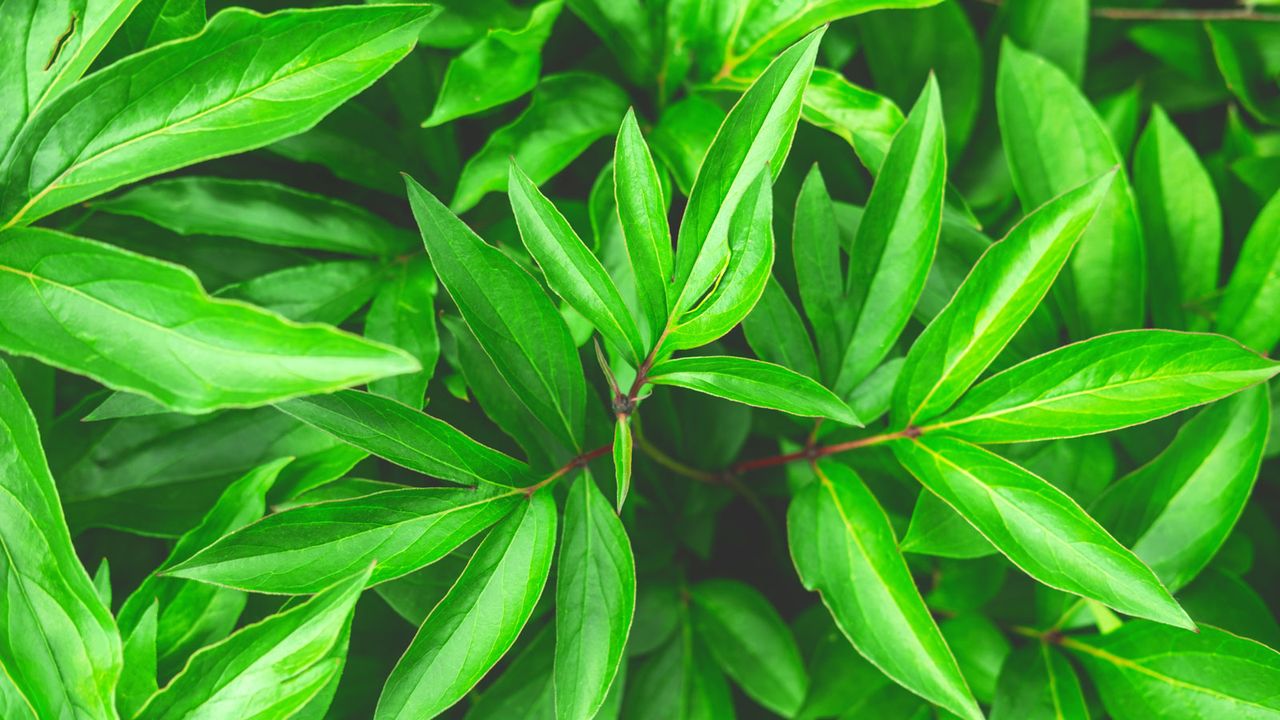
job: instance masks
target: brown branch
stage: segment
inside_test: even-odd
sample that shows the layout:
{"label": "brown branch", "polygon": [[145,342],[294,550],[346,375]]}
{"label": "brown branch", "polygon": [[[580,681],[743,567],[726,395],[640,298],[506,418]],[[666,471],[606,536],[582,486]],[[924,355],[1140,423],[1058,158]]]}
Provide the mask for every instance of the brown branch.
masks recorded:
{"label": "brown branch", "polygon": [[573,471],[588,464],[592,460],[609,453],[612,449],[612,444],[608,444],[583,453],[575,457],[544,479],[532,485],[518,489],[527,496],[531,496],[537,491]]}

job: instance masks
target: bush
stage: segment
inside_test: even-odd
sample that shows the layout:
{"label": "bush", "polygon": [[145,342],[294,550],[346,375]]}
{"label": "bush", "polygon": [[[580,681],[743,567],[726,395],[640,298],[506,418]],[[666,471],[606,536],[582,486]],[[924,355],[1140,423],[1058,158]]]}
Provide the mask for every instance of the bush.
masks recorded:
{"label": "bush", "polygon": [[1280,16],[1261,9],[1137,9],[1062,2],[562,0],[350,5],[268,12],[204,7],[204,0],[10,2],[0,6],[0,299],[0,707],[5,718],[563,718],[1208,718],[1280,718],[1276,486],[1270,421],[1280,328]]}

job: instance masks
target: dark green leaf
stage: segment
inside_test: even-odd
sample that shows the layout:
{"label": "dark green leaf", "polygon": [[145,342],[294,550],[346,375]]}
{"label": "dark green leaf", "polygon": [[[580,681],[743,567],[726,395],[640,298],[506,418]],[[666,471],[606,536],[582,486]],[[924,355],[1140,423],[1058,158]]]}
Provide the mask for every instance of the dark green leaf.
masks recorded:
{"label": "dark green leaf", "polygon": [[1242,248],[1234,271],[1224,293],[1217,317],[1217,330],[1233,337],[1261,352],[1269,352],[1280,340],[1280,325],[1275,320],[1280,311],[1280,191],[1265,206],[1254,221]]}
{"label": "dark green leaf", "polygon": [[279,314],[296,322],[321,322],[335,325],[344,322],[370,300],[384,279],[385,269],[380,263],[364,260],[341,260],[308,264],[273,272],[221,288],[216,294],[217,298],[242,301]]}
{"label": "dark green leaf", "polygon": [[862,424],[845,403],[815,381],[783,367],[756,360],[726,356],[677,358],[657,364],[650,373],[649,380],[655,384],[678,386],[753,406],[771,409],[805,417],[825,417],[851,426]]}
{"label": "dark green leaf", "polygon": [[[805,314],[813,328],[822,369],[820,376],[793,367],[807,376],[831,380],[837,377],[840,360],[851,336],[854,315],[846,297],[845,282],[842,271],[841,240],[834,206],[819,168],[816,163],[807,174],[797,197],[792,236],[792,250],[797,288]],[[778,347],[774,352],[789,352],[784,348]]]}
{"label": "dark green leaf", "polygon": [[126,56],[168,41],[193,35],[199,32],[205,24],[207,18],[205,0],[141,0],[102,52],[100,62],[108,64]]}
{"label": "dark green leaf", "polygon": [[1031,0],[1012,0],[1007,5],[1008,36],[1018,45],[1052,62],[1078,85],[1083,77],[1089,34],[1089,0],[1061,0],[1049,4]]}
{"label": "dark green leaf", "polygon": [[364,329],[367,337],[405,350],[419,361],[422,371],[401,375],[369,382],[369,391],[395,400],[412,408],[421,408],[425,401],[426,388],[434,373],[440,350],[434,307],[437,285],[430,263],[424,258],[413,258],[397,265],[393,270],[393,277],[380,288],[366,315]]}
{"label": "dark green leaf", "polygon": [[811,378],[819,377],[818,360],[803,322],[786,292],[775,279],[770,279],[757,305],[743,322],[744,333],[750,346],[761,359],[786,367]]}
{"label": "dark green leaf", "polygon": [[1038,642],[1013,652],[1006,660],[1000,674],[990,716],[990,720],[1089,720],[1090,716],[1076,673],[1065,657],[1045,643]]}

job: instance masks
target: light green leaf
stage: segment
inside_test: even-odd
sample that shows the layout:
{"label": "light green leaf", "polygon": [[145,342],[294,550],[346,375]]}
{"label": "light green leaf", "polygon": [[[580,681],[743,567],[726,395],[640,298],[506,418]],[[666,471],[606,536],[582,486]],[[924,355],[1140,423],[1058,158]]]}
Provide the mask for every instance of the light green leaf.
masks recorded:
{"label": "light green leaf", "polygon": [[464,166],[450,207],[459,213],[472,209],[488,192],[507,190],[509,159],[514,158],[536,184],[541,184],[555,176],[596,141],[615,132],[628,106],[627,96],[617,85],[599,75],[571,72],[544,77],[535,89],[529,106],[515,120],[493,132],[484,145]]}
{"label": "light green leaf", "polygon": [[1208,326],[1207,320],[1188,311],[1211,296],[1217,289],[1222,241],[1222,223],[1218,197],[1208,174],[1194,149],[1160,107],[1156,106],[1137,146],[1134,158],[1134,184],[1148,252],[1153,317],[1158,326],[1182,329],[1205,330]]}
{"label": "light green leaf", "polygon": [[707,580],[691,588],[694,626],[720,667],[751,697],[765,707],[785,717],[792,717],[803,703],[808,685],[808,677],[798,648],[790,630],[767,599],[756,589],[739,582],[727,580]]}
{"label": "light green leaf", "polygon": [[620,518],[596,486],[588,471],[574,482],[566,502],[556,590],[556,644],[554,670],[556,716],[564,720],[593,717],[603,704],[618,671],[634,615],[636,582],[635,563],[630,543]]}
{"label": "light green leaf", "polygon": [[675,325],[669,336],[666,347],[684,349],[706,345],[723,336],[739,325],[759,300],[770,278],[775,250],[772,222],[773,218],[771,177],[766,169],[762,169],[754,183],[739,201],[729,225],[728,263],[710,294]]}
{"label": "light green leaf", "polygon": [[[997,80],[997,105],[1003,142],[1015,188],[1025,210],[1036,208],[1062,193],[1124,162],[1102,121],[1082,93],[1057,66],[1007,40],[1003,44]],[[1129,181],[1121,170],[1098,205],[1096,216],[1080,240],[1059,291],[1073,335],[1083,337],[1109,331],[1141,326],[1143,318],[1146,268],[1141,230]]]}
{"label": "light green leaf", "polygon": [[617,287],[598,259],[582,241],[562,214],[518,167],[513,159],[510,166],[509,196],[520,234],[530,254],[542,269],[549,286],[570,305],[588,319],[609,343],[628,352],[632,363],[638,366],[646,353],[639,331]]}
{"label": "light green leaf", "polygon": [[680,227],[675,257],[675,285],[679,289],[673,307],[678,314],[690,309],[711,286],[724,265],[728,251],[729,225],[739,202],[764,167],[776,178],[788,154],[800,111],[802,97],[823,31],[819,29],[781,54],[745,93],[726,117],[703,160],[689,197]]}
{"label": "light green leaf", "polygon": [[977,558],[995,554],[996,550],[991,543],[942,500],[931,492],[923,491],[918,495],[907,531],[900,545],[902,551],[947,558],[964,559]]}
{"label": "light green leaf", "polygon": [[207,19],[205,0],[141,0],[104,49],[98,63],[104,66],[127,56],[168,41],[193,35],[202,29]]}
{"label": "light green leaf", "polygon": [[418,363],[406,353],[319,325],[299,325],[248,305],[209,298],[190,271],[90,240],[41,229],[19,229],[5,233],[0,245],[0,295],[11,319],[0,332],[0,348],[87,375],[112,388],[140,393],[182,412],[206,412],[215,408],[255,406],[299,395],[331,391],[386,376],[418,370]]}
{"label": "light green leaf", "polygon": [[1065,657],[1046,643],[1038,642],[1017,650],[1006,659],[1000,674],[989,720],[1089,720],[1090,716],[1082,690],[1074,669]]}
{"label": "light green leaf", "polygon": [[1264,720],[1280,715],[1280,701],[1273,689],[1280,685],[1280,655],[1275,650],[1210,626],[1202,626],[1197,634],[1146,622],[1131,622],[1109,635],[1064,638],[1063,645],[1080,659],[1099,691],[1106,708],[1116,720],[1137,720],[1154,717],[1191,716]]}
{"label": "light green leaf", "polygon": [[776,279],[770,278],[759,302],[743,322],[743,331],[752,350],[763,360],[786,367],[811,378],[820,377],[817,357],[803,321],[785,291]]}
{"label": "light green leaf", "polygon": [[825,460],[817,466],[817,481],[805,487],[789,506],[787,522],[789,547],[804,587],[817,591],[841,630],[858,651],[895,682],[965,719],[982,717],[951,652],[924,603],[900,553],[888,517],[864,482],[848,466]]}
{"label": "light green leaf", "polygon": [[392,279],[380,288],[365,317],[365,335],[371,339],[404,349],[419,361],[422,371],[369,382],[369,391],[395,400],[412,408],[420,408],[424,405],[427,386],[434,373],[440,352],[440,346],[434,310],[437,283],[429,262],[420,256],[398,264],[393,270]]}
{"label": "light green leaf", "polygon": [[1150,569],[1122,546],[1068,496],[1049,483],[1004,458],[960,440],[926,434],[923,438],[892,443],[897,457],[924,486],[951,506],[1018,567],[1045,585],[1099,601],[1122,612],[1188,628],[1195,626]]}
{"label": "light green leaf", "polygon": [[453,298],[472,332],[510,387],[541,423],[572,448],[579,448],[584,430],[586,386],[578,353],[559,313],[533,277],[495,247],[487,244],[415,180],[406,178],[411,206],[438,277]]}
{"label": "light green leaf", "polygon": [[1226,540],[1246,504],[1258,474],[1270,424],[1270,405],[1266,385],[1260,385],[1210,406],[1184,425],[1168,448],[1156,458],[1111,486],[1094,506],[1093,515],[1134,551],[1175,592],[1189,583],[1206,566]]}
{"label": "light green leaf", "polygon": [[1014,0],[1006,6],[1007,34],[1018,46],[1034,53],[1053,63],[1078,86],[1082,82],[1089,39],[1089,0],[1061,0],[1049,3],[1037,2],[1033,0]]}
{"label": "light green leaf", "polygon": [[517,490],[434,488],[404,488],[343,500],[316,503],[271,515],[227,535],[165,572],[169,575],[258,593],[311,594],[373,562],[377,563],[366,584],[371,585],[400,577],[435,562],[508,514],[517,503]]}
{"label": "light green leaf", "polygon": [[25,717],[40,718],[50,717],[82,719],[116,718],[112,694],[121,671],[121,641],[108,608],[102,604],[88,575],[76,556],[61,508],[58,493],[48,467],[35,420],[9,367],[0,361],[0,447],[6,448],[0,459],[0,547],[4,550],[0,570],[0,603],[4,608],[5,621],[0,624],[0,674],[11,684],[7,692],[0,684],[0,696],[17,695],[13,709],[21,708]]}
{"label": "light green leaf", "polygon": [[632,464],[633,442],[630,426],[630,416],[618,415],[615,424],[615,430],[612,448],[612,455],[615,467],[616,505],[617,509],[620,513],[630,490],[632,472]]}
{"label": "light green leaf", "polygon": [[395,718],[423,720],[434,717],[459,701],[509,649],[528,620],[542,592],[550,569],[556,535],[556,506],[550,493],[535,493],[527,504],[520,504],[512,515],[492,530],[478,548],[459,579],[430,614],[389,677],[378,703],[375,720]]}
{"label": "light green leaf", "polygon": [[367,569],[329,588],[304,603],[242,629],[221,642],[195,653],[182,672],[148,702],[139,715],[139,720],[186,720],[202,717],[250,717],[263,720],[282,720],[293,717],[328,685],[341,671],[347,636],[354,608],[369,575]]}
{"label": "light green leaf", "polygon": [[302,191],[274,182],[188,176],[149,183],[110,198],[94,201],[90,206],[115,214],[136,216],[182,235],[204,235],[238,238],[264,244],[376,256],[396,255],[412,250],[416,243],[412,231],[392,225],[369,211],[342,201]]}
{"label": "light green leaf", "polygon": [[1068,193],[1029,214],[1002,240],[985,251],[948,304],[939,313],[912,345],[894,391],[892,415],[894,425],[918,424],[946,411],[996,358],[1031,315],[1052,284],[1079,237],[1084,232],[1112,181],[1110,173]]}
{"label": "light green leaf", "polygon": [[92,75],[43,106],[22,131],[0,169],[0,214],[6,227],[23,224],[126,183],[205,160],[256,148],[310,128],[330,111],[374,82],[413,48],[418,30],[436,11],[428,6],[357,5],[277,12],[266,16],[236,7],[215,15],[201,35],[155,47]]}
{"label": "light green leaf", "polygon": [[1262,382],[1280,372],[1279,365],[1222,336],[1163,330],[1136,330],[1100,336],[1055,350],[998,373],[971,390],[954,408],[926,427],[979,443],[1019,442],[1079,436],[1110,431],[1154,420],[1217,399]]}
{"label": "light green leaf", "polygon": [[378,262],[365,260],[340,260],[311,263],[272,272],[221,288],[215,295],[221,299],[238,300],[279,314],[296,322],[320,322],[337,325],[345,321],[368,302],[384,279],[386,268]]}
{"label": "light green leaf", "polygon": [[122,717],[132,719],[152,695],[158,690],[157,673],[157,632],[159,601],[153,600],[131,632],[124,633],[122,671],[119,684],[116,689],[116,706]]}
{"label": "light green leaf", "polygon": [[334,394],[297,399],[278,405],[279,409],[346,442],[411,470],[433,477],[465,485],[494,485],[505,488],[526,484],[531,479],[528,467],[517,460],[477,442],[445,422],[384,397],[353,390]]}
{"label": "light green leaf", "polygon": [[707,356],[668,360],[655,365],[649,376],[650,382],[660,385],[673,385],[753,406],[776,410],[804,417],[825,417],[847,425],[861,426],[860,422],[847,405],[815,381],[778,365],[751,359],[727,356]]}
{"label": "light green leaf", "polygon": [[634,110],[629,110],[618,133],[615,150],[613,178],[617,212],[635,280],[639,304],[646,320],[650,338],[657,338],[666,326],[669,312],[668,286],[672,275],[672,245],[664,198],[655,164],[635,118]]}
{"label": "light green leaf", "polygon": [[809,123],[838,135],[852,146],[863,164],[874,173],[878,172],[893,137],[905,120],[901,110],[890,100],[882,95],[853,84],[836,71],[820,67],[815,68],[805,91],[802,118]]}
{"label": "light green leaf", "polygon": [[1275,321],[1280,312],[1280,191],[1266,204],[1256,218],[1247,236],[1218,310],[1216,329],[1261,352],[1269,352],[1280,340],[1280,324]]}
{"label": "light green leaf", "polygon": [[[836,217],[835,208],[818,165],[815,163],[806,176],[796,200],[792,238],[792,250],[797,289],[804,312],[814,330],[819,360],[822,365],[821,374],[811,377],[834,380],[839,370],[838,364],[846,348],[853,329],[853,309],[847,300],[842,265],[840,229]],[[786,352],[783,347],[774,352]]]}
{"label": "light green leaf", "polygon": [[944,638],[953,649],[959,666],[975,697],[984,704],[989,704],[994,696],[998,675],[1002,665],[1010,653],[1011,647],[1000,628],[984,615],[977,613],[965,613],[944,620],[939,626]]}
{"label": "light green leaf", "polygon": [[423,127],[434,127],[463,116],[471,115],[516,99],[533,89],[541,72],[541,51],[562,8],[563,0],[548,0],[532,7],[524,24],[513,28],[498,27],[490,29],[486,35],[450,61],[431,115],[423,123]]}
{"label": "light green leaf", "polygon": [[946,173],[945,135],[937,82],[931,76],[905,124],[895,136],[870,195],[851,249],[847,284],[848,316],[852,321],[852,332],[846,331],[842,360],[834,391],[844,398],[882,362],[910,319],[932,263],[940,232]]}

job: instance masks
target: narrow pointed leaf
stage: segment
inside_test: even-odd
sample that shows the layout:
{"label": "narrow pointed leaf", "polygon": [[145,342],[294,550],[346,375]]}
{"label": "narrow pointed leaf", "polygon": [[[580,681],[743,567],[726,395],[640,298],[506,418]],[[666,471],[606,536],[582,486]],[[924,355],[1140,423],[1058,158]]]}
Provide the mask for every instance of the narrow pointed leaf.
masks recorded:
{"label": "narrow pointed leaf", "polygon": [[632,472],[632,464],[633,442],[630,426],[630,416],[620,416],[616,418],[612,452],[615,469],[616,497],[616,508],[620,513],[630,490]]}
{"label": "narrow pointed leaf", "polygon": [[889,519],[869,489],[850,467],[826,460],[818,465],[817,482],[811,483],[792,501],[787,514],[788,541],[795,566],[805,587],[817,591],[843,633],[863,656],[898,684],[964,718],[982,717],[952,654],[926,606],[899,551]]}
{"label": "narrow pointed leaf", "polygon": [[1258,355],[1230,339],[1221,336],[1161,330],[1136,330],[1100,336],[1049,352],[1001,372],[975,387],[950,411],[929,426],[977,443],[994,443],[1042,440],[1106,432],[1153,420],[1225,396],[1264,381],[1280,371],[1280,364]]}
{"label": "narrow pointed leaf", "polygon": [[756,360],[726,356],[708,356],[674,359],[659,363],[652,370],[648,378],[653,384],[678,386],[749,405],[776,410],[804,417],[825,417],[850,426],[862,424],[849,407],[828,390],[813,380],[780,366]]}
{"label": "narrow pointed leaf", "polygon": [[661,184],[653,158],[631,109],[624,119],[616,141],[614,161],[614,190],[618,217],[635,280],[639,303],[652,338],[658,337],[666,325],[673,296],[669,297],[673,263],[672,241]]}
{"label": "narrow pointed leaf", "polygon": [[1237,263],[1223,295],[1217,318],[1217,330],[1233,337],[1260,352],[1269,352],[1280,340],[1280,324],[1275,321],[1280,312],[1280,191],[1270,199],[1257,216],[1245,240]]}
{"label": "narrow pointed leaf", "polygon": [[842,271],[841,242],[835,208],[818,165],[816,163],[808,172],[797,196],[792,236],[792,250],[797,288],[802,307],[814,331],[818,354],[823,363],[821,378],[832,379],[837,375],[839,362],[852,330],[852,312],[846,300],[845,283]]}
{"label": "narrow pointed leaf", "polygon": [[574,482],[565,506],[563,537],[559,556],[556,595],[555,706],[557,719],[592,718],[603,704],[618,671],[631,627],[635,604],[635,563],[629,539],[620,519],[587,472]]}
{"label": "narrow pointed leaf", "polygon": [[818,359],[804,323],[791,300],[776,279],[770,278],[760,300],[743,322],[743,330],[749,345],[762,360],[783,366],[816,380],[820,375]]}
{"label": "narrow pointed leaf", "polygon": [[418,360],[423,369],[418,372],[381,379],[369,383],[369,391],[395,400],[412,408],[420,408],[424,405],[427,386],[434,373],[440,352],[440,345],[434,310],[437,283],[429,262],[425,258],[419,257],[403,262],[394,270],[392,279],[382,285],[370,306],[365,319],[365,335],[371,339],[403,349]]}
{"label": "narrow pointed leaf", "polygon": [[305,264],[273,272],[220,288],[215,296],[221,299],[238,300],[281,315],[296,322],[316,322],[340,325],[367,304],[384,280],[387,268],[374,260],[339,260]]}
{"label": "narrow pointed leaf", "polygon": [[1089,720],[1090,716],[1078,677],[1069,661],[1047,643],[1038,642],[1017,650],[1007,658],[1002,668],[990,714],[990,720]]}
{"label": "narrow pointed leaf", "polygon": [[1119,611],[1186,628],[1195,626],[1151,570],[1113,538],[1077,504],[1056,487],[1010,461],[964,441],[946,437],[927,435],[919,439],[894,442],[893,449],[900,461],[928,489],[955,509],[1020,569],[1047,586],[1095,599]]}
{"label": "narrow pointed leaf", "polygon": [[547,581],[556,539],[556,507],[550,493],[538,493],[492,530],[478,548],[456,583],[428,616],[387,680],[374,715],[375,720],[403,719],[426,720],[443,712],[463,697],[507,652],[529,619]]}
{"label": "narrow pointed leaf", "polygon": [[132,719],[158,689],[157,674],[157,640],[159,601],[153,600],[134,627],[123,637],[123,665],[119,684],[116,690],[116,705],[122,717]]}

